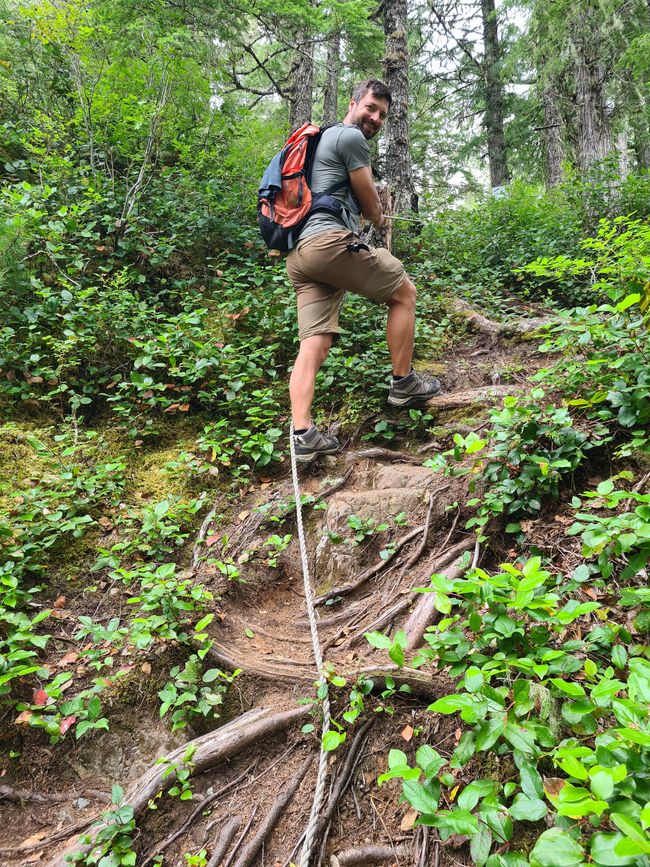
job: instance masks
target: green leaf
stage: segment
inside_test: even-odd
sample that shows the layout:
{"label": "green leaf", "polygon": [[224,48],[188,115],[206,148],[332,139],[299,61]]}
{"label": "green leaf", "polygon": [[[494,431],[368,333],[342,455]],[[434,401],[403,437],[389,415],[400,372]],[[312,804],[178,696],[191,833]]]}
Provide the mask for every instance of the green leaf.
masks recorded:
{"label": "green leaf", "polygon": [[481,670],[474,666],[469,666],[465,673],[464,682],[464,686],[467,691],[471,693],[478,692],[483,686],[485,682],[484,676]]}
{"label": "green leaf", "polygon": [[575,698],[584,697],[585,695],[585,690],[578,684],[574,682],[564,680],[560,678],[550,678],[550,682],[561,691],[570,696]]}
{"label": "green leaf", "polygon": [[492,845],[492,834],[489,828],[481,824],[477,833],[472,835],[470,842],[470,852],[473,863],[478,867],[483,867],[488,859]]}
{"label": "green leaf", "polygon": [[522,789],[525,795],[530,799],[535,800],[541,798],[544,794],[542,778],[536,767],[524,760],[522,760],[519,766],[520,772],[520,780]]}
{"label": "green leaf", "polygon": [[535,750],[535,740],[534,736],[531,732],[524,728],[508,722],[505,727],[505,736],[514,748],[526,753],[533,753]]}
{"label": "green leaf", "polygon": [[531,865],[535,867],[575,867],[582,864],[584,857],[584,851],[581,845],[574,840],[567,832],[555,827],[542,833],[536,842],[530,854]]}
{"label": "green leaf", "polygon": [[419,766],[422,770],[427,778],[436,775],[445,764],[447,760],[438,753],[434,748],[426,744],[419,747],[416,753],[416,760]]}
{"label": "green leaf", "polygon": [[610,818],[614,823],[624,834],[624,835],[632,840],[640,846],[642,852],[650,853],[650,837],[639,825],[624,814],[616,812],[617,813],[611,813]]}
{"label": "green leaf", "polygon": [[484,751],[491,748],[498,739],[504,730],[504,722],[503,717],[492,717],[483,721],[476,730],[475,739],[476,751]]}
{"label": "green leaf", "polygon": [[253,630],[247,627],[244,631],[247,638],[252,639],[255,637]]}
{"label": "green leaf", "polygon": [[519,821],[537,821],[543,818],[547,814],[548,810],[546,803],[539,798],[533,799],[529,798],[524,794],[519,793],[516,797],[509,809],[510,816]]}
{"label": "green leaf", "polygon": [[414,809],[423,814],[432,814],[437,811],[440,792],[440,785],[437,780],[430,780],[422,784],[415,779],[407,780],[403,784],[402,791],[405,798]]}
{"label": "green leaf", "polygon": [[456,834],[470,836],[478,831],[478,818],[466,810],[440,810],[434,815],[426,815],[422,817],[421,823],[442,829],[451,834]]}
{"label": "green leaf", "polygon": [[344,742],[346,738],[346,732],[339,732],[332,730],[327,731],[322,738],[322,749],[327,752],[336,750],[340,744]]}
{"label": "green leaf", "polygon": [[618,844],[625,839],[620,832],[615,834],[595,833],[590,839],[590,854],[596,864],[600,867],[626,867],[626,865],[634,865],[638,860],[635,855],[629,856],[622,856],[616,853],[615,849]]}

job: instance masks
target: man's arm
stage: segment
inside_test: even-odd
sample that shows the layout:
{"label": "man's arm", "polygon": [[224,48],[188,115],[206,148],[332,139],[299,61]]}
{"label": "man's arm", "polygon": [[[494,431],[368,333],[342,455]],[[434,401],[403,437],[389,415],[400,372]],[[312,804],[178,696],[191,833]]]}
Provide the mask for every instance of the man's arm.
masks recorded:
{"label": "man's arm", "polygon": [[365,166],[349,172],[350,183],[354,194],[359,204],[363,217],[372,222],[376,228],[380,228],[383,222],[383,212],[382,207],[376,187],[373,181],[371,166]]}

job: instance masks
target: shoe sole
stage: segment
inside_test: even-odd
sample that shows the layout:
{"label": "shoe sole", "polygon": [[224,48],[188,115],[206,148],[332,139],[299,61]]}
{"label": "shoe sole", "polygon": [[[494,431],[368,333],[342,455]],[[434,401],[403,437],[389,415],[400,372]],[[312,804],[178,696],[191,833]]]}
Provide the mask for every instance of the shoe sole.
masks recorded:
{"label": "shoe sole", "polygon": [[409,396],[402,398],[391,396],[389,396],[387,400],[388,404],[398,407],[404,407],[418,403],[423,403],[436,396],[442,393],[440,389],[430,394],[418,396]]}
{"label": "shoe sole", "polygon": [[335,449],[314,451],[314,452],[306,454],[296,454],[296,461],[299,463],[309,463],[311,462],[320,456],[324,456],[336,454],[340,451],[340,447]]}

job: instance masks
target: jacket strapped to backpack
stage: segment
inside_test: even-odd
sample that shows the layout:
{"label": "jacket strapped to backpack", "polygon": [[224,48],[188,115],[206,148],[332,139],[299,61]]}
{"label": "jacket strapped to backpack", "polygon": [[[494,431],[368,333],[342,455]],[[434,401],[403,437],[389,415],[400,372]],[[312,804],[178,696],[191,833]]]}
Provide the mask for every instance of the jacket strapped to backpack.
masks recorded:
{"label": "jacket strapped to backpack", "polygon": [[310,185],[315,152],[324,131],[332,126],[319,127],[307,122],[293,133],[281,151],[275,155],[265,172],[258,191],[258,223],[262,237],[269,248],[286,253],[292,249],[309,216],[317,211],[326,211],[340,218],[345,225],[342,215],[345,210],[343,203],[332,194],[350,185],[347,179],[323,191],[312,192]]}

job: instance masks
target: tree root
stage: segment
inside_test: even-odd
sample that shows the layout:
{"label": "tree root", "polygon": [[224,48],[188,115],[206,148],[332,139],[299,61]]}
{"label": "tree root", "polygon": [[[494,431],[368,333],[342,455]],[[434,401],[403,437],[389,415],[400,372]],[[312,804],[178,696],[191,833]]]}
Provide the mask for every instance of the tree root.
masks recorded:
{"label": "tree root", "polygon": [[501,336],[514,336],[528,334],[558,323],[559,319],[551,317],[535,317],[515,320],[508,322],[499,322],[486,318],[473,309],[468,303],[460,299],[455,299],[453,303],[453,311],[463,317],[469,330],[483,334],[490,338],[494,343]]}
{"label": "tree root", "polygon": [[[407,637],[407,650],[414,650],[422,641],[426,629],[431,623],[436,611],[436,591],[423,594],[404,626]],[[450,581],[456,580],[464,574],[466,566],[461,564],[464,558],[462,557],[443,570],[442,575]]]}
{"label": "tree root", "polygon": [[465,390],[465,391],[442,394],[429,399],[426,404],[430,409],[449,410],[469,406],[475,404],[481,404],[494,403],[507,396],[516,394],[523,389],[519,386],[511,385],[489,386]]}
{"label": "tree root", "polygon": [[409,453],[396,451],[390,449],[378,447],[374,447],[351,453],[347,457],[347,461],[354,461],[358,459],[366,459],[385,460],[393,462],[400,462],[421,465],[422,461],[415,455]]}
{"label": "tree root", "polygon": [[258,807],[256,804],[252,810],[248,820],[242,832],[236,842],[230,855],[225,860],[222,865],[222,867],[229,867],[240,848],[242,842],[252,825],[257,812]]}
{"label": "tree root", "polygon": [[[311,706],[302,706],[288,711],[273,712],[266,708],[256,708],[242,715],[219,729],[197,738],[170,753],[164,763],[157,763],[152,766],[127,789],[121,803],[131,805],[136,817],[143,812],[156,794],[176,782],[176,774],[167,772],[170,766],[182,765],[188,746],[195,749],[192,759],[193,773],[200,773],[227,759],[237,755],[256,742],[284,730],[308,714]],[[66,856],[80,849],[86,853],[92,847],[80,845],[77,837],[64,850],[47,862],[47,867],[66,867]],[[98,832],[107,825],[101,821],[93,830]]]}
{"label": "tree root", "polygon": [[326,810],[319,820],[315,833],[313,850],[316,851],[321,844],[321,855],[318,863],[324,863],[324,848],[333,816],[339,802],[349,786],[362,755],[364,745],[370,729],[376,721],[376,717],[370,717],[363,725],[356,734],[348,750],[343,767],[337,777],[333,788],[328,800]]}
{"label": "tree root", "polygon": [[250,867],[265,841],[275,827],[313,762],[313,755],[309,755],[303,763],[298,772],[290,782],[288,786],[275,800],[271,808],[264,819],[257,833],[241,852],[235,862],[233,867]]}
{"label": "tree root", "polygon": [[[21,803],[21,802],[30,803],[47,804],[64,802],[70,800],[70,795],[61,793],[42,794],[30,792],[25,790],[17,790],[7,785],[0,785],[0,801],[4,800]],[[81,796],[90,799],[99,800],[107,803],[111,802],[109,793],[91,789],[84,789],[77,793],[77,797]]]}
{"label": "tree root", "polygon": [[219,665],[232,671],[239,668],[251,676],[255,676],[276,681],[286,681],[291,683],[302,682],[312,683],[317,676],[316,669],[299,672],[281,664],[270,665],[259,661],[238,660],[221,646],[214,642],[207,654],[207,658]]}
{"label": "tree root", "polygon": [[157,855],[161,853],[179,837],[185,833],[199,815],[203,813],[208,806],[235,786],[245,778],[253,768],[255,763],[253,763],[239,776],[216,792],[200,801],[197,806],[181,826],[180,828],[173,832],[148,855],[142,862],[140,867],[147,867]]}
{"label": "tree root", "polygon": [[365,865],[381,864],[387,862],[395,862],[396,858],[407,857],[411,854],[411,847],[405,844],[394,845],[372,845],[347,849],[331,857],[330,864],[334,867],[365,867]]}
{"label": "tree root", "polygon": [[358,588],[368,580],[381,572],[397,555],[401,549],[424,530],[424,524],[414,529],[399,540],[395,545],[393,552],[384,560],[380,561],[365,571],[352,582],[348,584],[338,586],[315,598],[315,604],[320,605],[337,596],[349,594]]}
{"label": "tree root", "polygon": [[229,847],[240,826],[240,817],[231,817],[222,828],[219,837],[216,842],[214,849],[206,867],[218,867]]}

